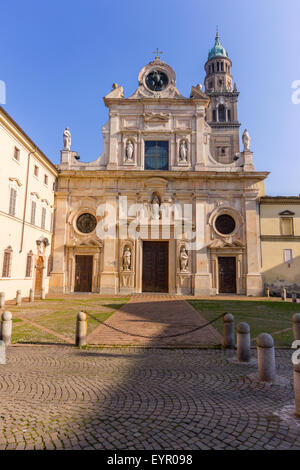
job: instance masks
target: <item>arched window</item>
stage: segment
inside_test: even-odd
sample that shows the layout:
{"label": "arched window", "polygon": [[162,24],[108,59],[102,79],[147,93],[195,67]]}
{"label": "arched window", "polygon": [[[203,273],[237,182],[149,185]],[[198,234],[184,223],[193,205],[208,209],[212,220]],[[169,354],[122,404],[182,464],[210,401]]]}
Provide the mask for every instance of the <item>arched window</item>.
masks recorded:
{"label": "arched window", "polygon": [[213,121],[216,122],[216,110],[213,110],[212,117],[213,115]]}
{"label": "arched window", "polygon": [[227,120],[230,121],[231,121],[231,111],[229,108],[227,111]]}
{"label": "arched window", "polygon": [[219,122],[225,122],[226,118],[225,111],[226,113],[225,107],[224,105],[220,105],[218,109],[219,113]]}
{"label": "arched window", "polygon": [[12,253],[13,251],[10,245],[9,247],[5,249],[4,254],[3,260],[2,277],[11,277],[11,271]]}

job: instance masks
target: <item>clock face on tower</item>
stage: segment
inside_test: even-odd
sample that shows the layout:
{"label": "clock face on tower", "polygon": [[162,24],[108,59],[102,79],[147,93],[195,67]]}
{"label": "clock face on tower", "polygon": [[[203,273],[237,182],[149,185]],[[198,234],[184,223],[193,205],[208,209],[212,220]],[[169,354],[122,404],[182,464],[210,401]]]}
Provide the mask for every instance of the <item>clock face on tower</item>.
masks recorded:
{"label": "clock face on tower", "polygon": [[146,84],[149,89],[153,91],[160,91],[164,90],[167,86],[169,81],[168,78],[167,74],[159,70],[153,70],[147,75],[146,80]]}

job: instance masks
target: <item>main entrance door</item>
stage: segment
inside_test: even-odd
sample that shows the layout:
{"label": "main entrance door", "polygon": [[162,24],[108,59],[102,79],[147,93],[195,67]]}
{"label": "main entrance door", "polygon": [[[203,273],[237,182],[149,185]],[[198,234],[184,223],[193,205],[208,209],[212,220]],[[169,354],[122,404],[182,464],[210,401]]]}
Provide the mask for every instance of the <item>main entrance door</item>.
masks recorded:
{"label": "main entrance door", "polygon": [[93,260],[93,256],[81,255],[76,255],[75,282],[75,286],[74,290],[78,292],[92,292],[92,278]]}
{"label": "main entrance door", "polygon": [[149,242],[143,241],[143,263],[142,286],[143,292],[168,292],[168,242]]}
{"label": "main entrance door", "polygon": [[219,277],[219,293],[236,293],[236,257],[218,257]]}

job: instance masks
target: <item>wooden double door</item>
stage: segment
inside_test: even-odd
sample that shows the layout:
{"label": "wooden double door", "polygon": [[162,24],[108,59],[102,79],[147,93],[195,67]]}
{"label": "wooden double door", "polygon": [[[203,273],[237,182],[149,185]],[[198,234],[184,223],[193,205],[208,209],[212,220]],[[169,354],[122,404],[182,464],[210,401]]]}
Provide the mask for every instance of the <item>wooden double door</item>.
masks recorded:
{"label": "wooden double door", "polygon": [[219,293],[236,293],[236,257],[218,257],[219,279]]}
{"label": "wooden double door", "polygon": [[75,285],[74,290],[77,292],[92,292],[92,283],[93,261],[93,256],[87,255],[77,255],[75,258],[76,267],[75,265]]}
{"label": "wooden double door", "polygon": [[169,253],[169,249],[168,242],[160,242],[162,241],[153,242],[143,241],[143,259],[142,282],[142,292],[168,292],[168,275]]}

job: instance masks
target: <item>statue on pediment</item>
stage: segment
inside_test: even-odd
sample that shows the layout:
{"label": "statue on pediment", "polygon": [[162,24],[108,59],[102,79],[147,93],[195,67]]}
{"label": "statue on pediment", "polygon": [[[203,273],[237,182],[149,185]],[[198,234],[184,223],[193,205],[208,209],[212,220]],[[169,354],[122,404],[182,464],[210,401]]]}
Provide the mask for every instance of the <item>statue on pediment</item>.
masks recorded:
{"label": "statue on pediment", "polygon": [[244,152],[250,150],[250,136],[246,128],[243,133],[242,138],[244,148]]}
{"label": "statue on pediment", "polygon": [[71,146],[71,134],[69,129],[68,127],[64,130],[63,137],[64,150],[70,150]]}

